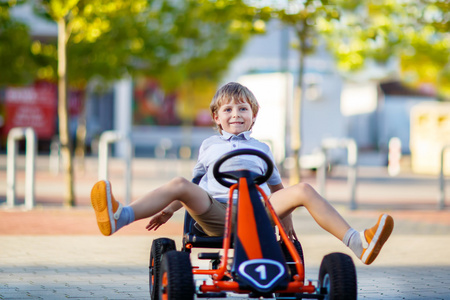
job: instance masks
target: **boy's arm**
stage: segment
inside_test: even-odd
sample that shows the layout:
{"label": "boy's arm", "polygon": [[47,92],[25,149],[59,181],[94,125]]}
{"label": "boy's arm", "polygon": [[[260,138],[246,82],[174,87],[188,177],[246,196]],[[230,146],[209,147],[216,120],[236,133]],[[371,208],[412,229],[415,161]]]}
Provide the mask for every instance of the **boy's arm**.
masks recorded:
{"label": "boy's arm", "polygon": [[282,225],[286,233],[290,240],[298,240],[298,239],[295,232],[292,219],[292,213],[281,219],[281,221]]}
{"label": "boy's arm", "polygon": [[154,215],[150,220],[146,228],[148,231],[153,230],[157,230],[160,226],[164,224],[172,217],[174,213],[182,207],[182,205],[180,201],[174,201],[160,212]]}
{"label": "boy's arm", "polygon": [[280,184],[272,185],[268,184],[270,190],[272,194],[277,191],[283,189],[284,187],[282,183],[278,183]]}
{"label": "boy's arm", "polygon": [[173,213],[177,211],[181,208],[183,207],[183,206],[180,201],[174,201],[164,209],[160,212],[164,215],[173,215]]}

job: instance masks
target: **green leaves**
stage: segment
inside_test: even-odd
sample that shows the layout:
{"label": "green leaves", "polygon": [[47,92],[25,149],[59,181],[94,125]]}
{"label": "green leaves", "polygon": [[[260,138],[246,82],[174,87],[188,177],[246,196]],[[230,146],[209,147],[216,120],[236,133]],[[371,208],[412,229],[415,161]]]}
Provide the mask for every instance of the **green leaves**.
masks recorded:
{"label": "green leaves", "polygon": [[14,1],[13,0],[0,2],[0,81],[0,85],[9,84],[15,85],[29,82],[33,80],[33,72],[36,67],[30,53],[31,40],[29,36],[29,29],[23,24],[10,18],[9,9],[22,1]]}
{"label": "green leaves", "polygon": [[[128,1],[122,0],[42,0],[34,2],[35,9],[41,17],[49,16],[55,21],[63,17],[67,25],[68,80],[71,84],[82,86],[93,77],[100,78],[106,81],[117,79],[126,74],[151,76],[161,79],[163,85],[169,90],[173,90],[182,85],[184,81],[204,77],[213,82],[218,80],[230,62],[242,49],[246,41],[254,34],[263,33],[265,29],[265,23],[270,17],[270,11],[267,7],[257,8],[246,5],[242,0],[214,1],[205,0],[201,1],[141,0]],[[34,44],[32,53],[35,60],[46,65],[39,68],[38,76],[47,78],[51,75],[55,76],[56,54],[43,49],[55,48],[55,43],[51,41],[38,45]]]}
{"label": "green leaves", "polygon": [[450,44],[450,5],[449,1],[429,0],[414,1],[366,0],[351,6],[340,6],[341,17],[333,22],[319,24],[320,31],[325,37],[330,50],[336,58],[339,68],[345,72],[352,72],[365,67],[370,60],[382,65],[394,59],[399,60],[400,75],[404,82],[417,88],[423,85],[433,86],[442,97],[450,98],[450,95],[443,84],[447,79],[449,66]]}
{"label": "green leaves", "polygon": [[49,14],[55,21],[63,18],[67,17],[70,12],[72,11],[79,1],[80,0],[41,0],[42,5],[44,6]]}

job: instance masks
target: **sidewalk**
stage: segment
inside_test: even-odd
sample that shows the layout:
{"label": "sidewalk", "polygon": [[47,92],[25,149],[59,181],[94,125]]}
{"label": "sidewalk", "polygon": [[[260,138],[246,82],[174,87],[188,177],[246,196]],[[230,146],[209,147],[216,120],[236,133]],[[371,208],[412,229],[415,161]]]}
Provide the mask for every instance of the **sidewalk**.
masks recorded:
{"label": "sidewalk", "polygon": [[[162,236],[173,238],[179,247],[181,240],[182,214],[178,213],[172,220],[157,232],[147,233],[144,228],[146,222],[139,222],[123,229],[111,237],[104,237],[99,234],[95,224],[88,218],[93,212],[84,209],[75,211],[61,211],[61,218],[71,216],[74,225],[53,223],[54,231],[31,234],[18,233],[9,235],[0,235],[0,299],[60,299],[64,298],[81,299],[148,299],[148,262],[151,243],[153,239]],[[323,256],[331,252],[342,252],[350,255],[354,260],[357,270],[359,299],[450,299],[450,262],[448,258],[448,250],[450,246],[450,226],[446,225],[417,222],[396,218],[394,233],[375,262],[370,266],[363,265],[342,243],[319,228],[305,210],[299,210],[294,213],[294,221],[297,233],[304,249],[307,279],[317,280],[320,263]],[[372,225],[378,212],[372,211],[354,213],[346,209],[338,208],[344,217],[358,230]],[[58,212],[43,210],[34,214],[45,218]],[[85,232],[80,233],[76,227],[76,218],[80,219],[79,224],[87,228]],[[1,212],[2,219],[9,212]],[[193,254],[193,265],[198,264]],[[63,235],[61,227],[66,229]]]}
{"label": "sidewalk", "polygon": [[[170,222],[155,232],[145,231],[146,221],[139,221],[123,229],[111,237],[104,237],[99,234],[93,212],[89,205],[90,190],[97,177],[95,160],[89,161],[84,175],[77,171],[76,182],[77,208],[65,208],[61,205],[64,189],[63,178],[49,173],[44,159],[38,159],[36,182],[36,210],[24,211],[20,208],[8,209],[0,208],[0,299],[143,299],[148,298],[148,264],[151,241],[160,236],[172,237],[179,247],[181,239],[183,212],[177,213]],[[322,257],[331,252],[343,252],[352,256],[357,269],[359,299],[450,299],[450,260],[447,255],[450,244],[450,209],[437,211],[437,179],[430,176],[419,176],[412,174],[402,174],[396,178],[389,178],[382,168],[361,168],[357,196],[358,210],[352,211],[348,209],[348,190],[345,179],[345,170],[335,169],[327,183],[327,197],[350,224],[358,230],[372,226],[381,211],[388,211],[395,218],[395,228],[392,236],[373,265],[365,266],[339,241],[322,230],[304,209],[294,211],[294,223],[305,253],[306,275],[307,279],[316,279]],[[132,198],[136,199],[146,191],[174,176],[181,175],[189,178],[193,162],[138,160],[133,166]],[[111,161],[110,176],[113,183],[114,194],[119,198],[124,195],[123,178],[123,164],[119,161]],[[0,202],[4,201],[5,175],[0,156]],[[18,193],[20,199],[24,179],[19,167],[18,176]],[[315,178],[309,173],[303,180],[315,186]]]}

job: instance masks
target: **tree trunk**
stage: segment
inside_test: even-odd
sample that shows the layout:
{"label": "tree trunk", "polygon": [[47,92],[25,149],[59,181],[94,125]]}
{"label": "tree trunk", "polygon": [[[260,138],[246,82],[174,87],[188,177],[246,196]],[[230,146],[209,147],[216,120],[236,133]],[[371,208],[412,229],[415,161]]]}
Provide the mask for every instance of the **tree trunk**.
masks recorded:
{"label": "tree trunk", "polygon": [[69,132],[69,122],[67,92],[66,61],[66,23],[64,18],[62,18],[57,21],[58,27],[58,107],[59,129],[59,137],[61,145],[61,153],[63,161],[63,168],[65,173],[66,191],[64,198],[64,204],[67,206],[75,206],[74,195],[74,176],[73,167],[72,150]]}
{"label": "tree trunk", "polygon": [[303,32],[299,31],[297,34],[300,40],[299,57],[299,71],[297,87],[294,94],[293,111],[293,116],[291,126],[291,149],[292,157],[294,161],[294,165],[292,169],[289,180],[291,185],[298,183],[301,179],[300,151],[302,144],[301,126],[302,110],[302,102],[303,88],[302,86],[304,74],[304,60],[305,60]]}
{"label": "tree trunk", "polygon": [[81,172],[84,176],[85,166],[85,160],[86,138],[87,129],[86,110],[86,93],[84,90],[82,98],[80,113],[76,134],[76,141],[75,156],[77,160],[77,170]]}

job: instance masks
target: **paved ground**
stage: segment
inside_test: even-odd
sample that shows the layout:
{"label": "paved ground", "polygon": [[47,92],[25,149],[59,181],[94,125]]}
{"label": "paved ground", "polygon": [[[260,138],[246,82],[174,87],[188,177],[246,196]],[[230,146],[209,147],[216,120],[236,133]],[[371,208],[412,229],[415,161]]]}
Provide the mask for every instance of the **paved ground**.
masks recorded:
{"label": "paved ground", "polygon": [[[0,208],[0,299],[148,299],[148,263],[150,246],[153,239],[162,236],[172,237],[179,245],[181,229],[182,213],[175,215],[171,222],[156,232],[147,233],[144,228],[146,221],[140,221],[120,231],[112,237],[103,237],[98,232],[92,210],[87,206],[90,189],[96,179],[95,160],[89,161],[84,174],[78,171],[76,176],[77,208],[64,208],[61,204],[64,190],[62,176],[55,176],[48,171],[46,159],[38,159],[36,193],[37,208],[31,211],[23,211],[21,207],[12,209]],[[327,185],[328,198],[353,227],[359,230],[373,225],[381,211],[388,211],[395,219],[394,233],[373,265],[365,266],[352,256],[358,272],[358,299],[450,299],[450,260],[448,256],[450,244],[450,210],[437,211],[437,179],[431,176],[421,176],[405,173],[396,178],[386,177],[385,170],[378,168],[361,168],[357,196],[359,209],[353,212],[348,209],[348,193],[343,171],[335,170]],[[303,208],[294,212],[295,226],[305,252],[306,274],[307,279],[316,279],[322,257],[328,253],[337,251],[353,255],[342,243],[319,228]],[[189,177],[190,162],[160,162],[141,160],[133,164],[133,199],[171,176],[180,174]],[[115,193],[119,197],[124,194],[121,162],[114,161],[111,165],[110,172]],[[5,180],[4,157],[0,157],[0,203],[5,200]],[[18,170],[18,196],[23,198],[23,172]],[[315,178],[308,173],[303,179],[315,185]]]}

